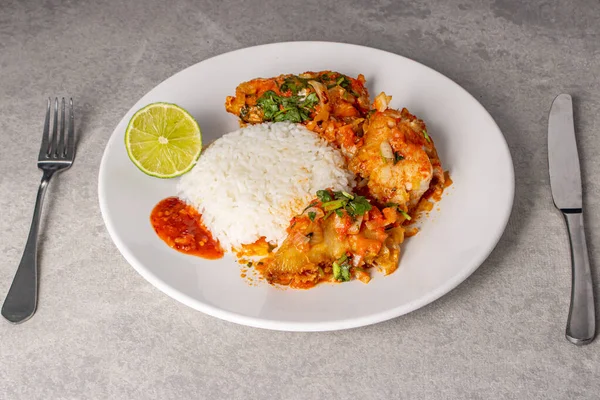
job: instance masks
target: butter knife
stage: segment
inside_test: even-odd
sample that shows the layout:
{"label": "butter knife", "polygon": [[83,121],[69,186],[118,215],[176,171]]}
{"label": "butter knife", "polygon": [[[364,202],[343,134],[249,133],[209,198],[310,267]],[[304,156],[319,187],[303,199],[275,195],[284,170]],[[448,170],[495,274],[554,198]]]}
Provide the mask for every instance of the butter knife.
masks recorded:
{"label": "butter knife", "polygon": [[572,274],[571,300],[566,332],[566,338],[571,342],[577,345],[587,344],[593,340],[595,335],[595,309],[593,287],[588,253],[584,230],[582,196],[582,187],[579,161],[574,128],[572,100],[571,96],[567,94],[561,94],[553,101],[549,116],[548,129],[548,150],[550,181],[553,200],[556,207],[562,212],[567,224],[570,242]]}

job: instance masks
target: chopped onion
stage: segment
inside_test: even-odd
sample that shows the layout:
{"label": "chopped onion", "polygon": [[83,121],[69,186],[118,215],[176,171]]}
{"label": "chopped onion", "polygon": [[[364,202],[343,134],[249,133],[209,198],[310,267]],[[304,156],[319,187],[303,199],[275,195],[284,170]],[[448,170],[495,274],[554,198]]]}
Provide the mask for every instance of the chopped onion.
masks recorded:
{"label": "chopped onion", "polygon": [[376,96],[373,103],[373,107],[378,111],[383,112],[388,108],[388,104],[391,102],[392,98],[391,96],[387,96],[384,92],[381,92],[380,94]]}
{"label": "chopped onion", "polygon": [[305,245],[309,243],[310,241],[310,237],[308,237],[301,232],[296,230],[290,238],[291,243],[296,247]]}
{"label": "chopped onion", "polygon": [[328,102],[328,99],[327,90],[326,86],[319,82],[312,80],[307,82],[314,88],[316,93],[320,100],[321,104],[324,104]]}
{"label": "chopped onion", "polygon": [[360,230],[361,225],[364,217],[363,215],[359,216],[358,216],[356,220],[350,227],[347,232],[350,234],[358,234]]}
{"label": "chopped onion", "polygon": [[303,214],[307,215],[311,212],[315,213],[315,218],[312,220],[317,220],[320,218],[324,217],[324,213],[322,209],[318,207],[310,207],[306,209]]}
{"label": "chopped onion", "polygon": [[381,154],[386,160],[394,160],[394,155],[393,150],[390,144],[387,140],[385,140],[380,144],[380,148]]}

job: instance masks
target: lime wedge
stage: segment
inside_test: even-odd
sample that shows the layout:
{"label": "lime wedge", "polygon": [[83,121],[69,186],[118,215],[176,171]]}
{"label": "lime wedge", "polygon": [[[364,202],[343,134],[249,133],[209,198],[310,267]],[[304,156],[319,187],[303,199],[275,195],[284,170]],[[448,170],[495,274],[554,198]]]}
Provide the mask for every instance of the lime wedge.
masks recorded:
{"label": "lime wedge", "polygon": [[200,126],[188,112],[177,105],[166,103],[153,103],[137,111],[130,120],[125,133],[125,144],[129,157],[138,168],[148,175],[161,178],[171,178],[179,176],[189,171],[194,165],[202,150],[202,140]]}

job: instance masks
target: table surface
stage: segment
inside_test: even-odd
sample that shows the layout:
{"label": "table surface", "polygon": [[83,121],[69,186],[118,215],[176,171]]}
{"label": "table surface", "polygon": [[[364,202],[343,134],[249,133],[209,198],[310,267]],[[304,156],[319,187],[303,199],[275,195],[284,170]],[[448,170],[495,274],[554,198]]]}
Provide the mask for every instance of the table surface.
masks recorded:
{"label": "table surface", "polygon": [[[552,204],[547,167],[547,116],[552,99],[561,92],[572,93],[582,168],[589,252],[597,283],[600,255],[600,143],[597,135],[600,130],[600,4],[596,1],[563,2],[503,0],[490,1],[350,2],[252,0],[244,2],[196,1],[29,1],[3,0],[0,9],[0,202],[0,295],[7,293],[25,244],[40,174],[35,165],[47,95],[66,95],[75,97],[79,140],[75,166],[51,182],[44,214],[39,255],[41,275],[39,306],[34,318],[20,325],[0,324],[0,398],[15,399],[85,398],[136,399],[234,398],[245,399],[355,398],[458,399],[593,399],[600,391],[600,340],[583,347],[575,347],[563,338],[570,297],[569,247],[564,222]],[[129,266],[110,239],[102,221],[97,198],[97,176],[102,152],[117,122],[142,95],[175,72],[212,56],[251,45],[290,40],[340,41],[375,47],[409,57],[437,70],[459,83],[485,106],[503,131],[512,153],[516,176],[516,201],[506,232],[487,261],[457,289],[430,305],[405,316],[369,327],[329,333],[283,333],[245,327],[206,316],[173,300],[149,284]]]}

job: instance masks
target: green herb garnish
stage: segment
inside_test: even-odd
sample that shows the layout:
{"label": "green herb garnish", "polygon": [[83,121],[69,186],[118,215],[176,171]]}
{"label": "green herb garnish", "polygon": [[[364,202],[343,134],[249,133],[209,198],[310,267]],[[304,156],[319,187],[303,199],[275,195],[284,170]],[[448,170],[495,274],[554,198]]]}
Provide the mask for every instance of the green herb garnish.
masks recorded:
{"label": "green herb garnish", "polygon": [[302,104],[303,107],[310,108],[314,108],[319,102],[319,98],[315,92],[311,92],[313,93],[308,94],[304,100]]}
{"label": "green herb garnish", "polygon": [[400,161],[404,159],[404,155],[403,157],[399,152],[394,152],[394,165],[398,163]]}
{"label": "green herb garnish", "polygon": [[412,219],[408,213],[403,210],[399,209],[397,210],[404,216],[406,220],[410,220]]}
{"label": "green herb garnish", "polygon": [[431,142],[431,140],[427,132],[427,130],[422,130],[422,132],[425,138],[428,142]]}
{"label": "green herb garnish", "polygon": [[316,212],[308,212],[308,214],[307,214],[310,220],[314,222],[314,220],[316,216]]}
{"label": "green herb garnish", "polygon": [[332,197],[329,191],[325,190],[318,190],[316,194],[318,198],[321,202],[327,202],[332,200]]}
{"label": "green herb garnish", "polygon": [[338,217],[342,218],[343,217],[343,213],[341,209],[337,208],[339,209],[335,209],[334,211]]}
{"label": "green herb garnish", "polygon": [[[372,208],[372,207],[368,200],[363,196],[354,195],[344,191],[335,191],[332,196],[330,192],[326,190],[319,190],[317,193],[317,197],[321,200],[324,211],[336,211],[336,214],[341,217],[343,216],[342,210],[345,210],[350,216],[354,217],[363,215]],[[329,216],[328,214],[325,219]]]}
{"label": "green herb garnish", "polygon": [[240,116],[242,120],[245,120],[247,118],[249,111],[249,107],[247,106],[243,106],[240,110]]}
{"label": "green herb garnish", "polygon": [[348,202],[342,199],[336,199],[338,200],[334,200],[327,202],[323,203],[322,206],[325,211],[329,211],[338,209],[344,207],[346,204]]}
{"label": "green herb garnish", "polygon": [[269,121],[273,119],[274,115],[279,111],[280,98],[275,92],[271,91],[266,91],[257,101],[257,105],[262,108],[264,117],[264,119]]}
{"label": "green herb garnish", "polygon": [[346,207],[346,209],[350,215],[355,216],[359,216],[364,215],[367,211],[371,210],[372,206],[364,196],[357,196],[351,201],[350,201]]}
{"label": "green herb garnish", "polygon": [[293,95],[288,97],[277,95],[274,91],[270,90],[265,92],[257,101],[257,105],[263,110],[263,117],[264,121],[269,121],[280,122],[287,121],[295,123],[300,123],[310,119],[310,114],[319,102],[319,99],[316,93],[311,93],[304,97]]}
{"label": "green herb garnish", "polygon": [[291,91],[294,96],[300,91],[308,86],[308,79],[301,78],[297,76],[290,76],[284,80],[284,83],[280,86],[280,90],[283,92]]}
{"label": "green herb garnish", "polygon": [[399,208],[399,204],[393,202],[389,202],[385,204],[385,207],[392,207],[396,208],[398,212],[399,212],[404,216],[406,220],[410,220],[412,219],[410,215],[406,212],[403,210]]}
{"label": "green herb garnish", "polygon": [[341,257],[332,264],[333,273],[334,279],[338,280],[343,282],[350,281],[351,277],[350,270],[350,264],[346,255],[344,255]]}
{"label": "green herb garnish", "polygon": [[336,82],[338,85],[347,90],[349,90],[351,85],[351,83],[349,79],[345,75],[341,75]]}

